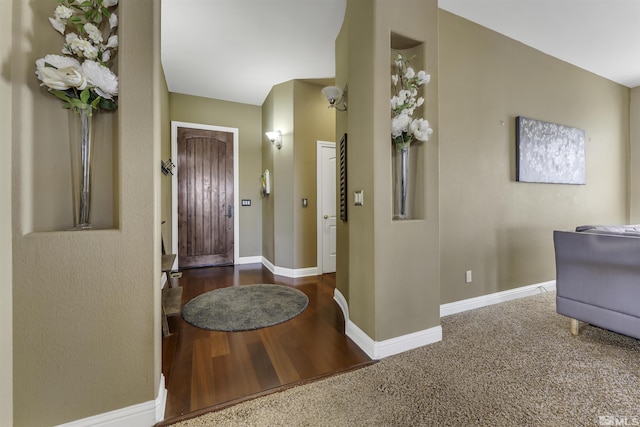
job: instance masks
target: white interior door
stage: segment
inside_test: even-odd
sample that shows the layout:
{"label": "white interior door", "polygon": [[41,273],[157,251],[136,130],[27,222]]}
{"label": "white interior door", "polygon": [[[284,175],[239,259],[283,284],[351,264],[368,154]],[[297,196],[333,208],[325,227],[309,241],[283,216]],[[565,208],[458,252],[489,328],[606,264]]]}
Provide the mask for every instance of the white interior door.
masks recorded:
{"label": "white interior door", "polygon": [[318,262],[322,264],[321,273],[331,273],[336,271],[336,154],[335,143],[318,142],[318,212],[319,216],[318,221],[319,228],[318,245]]}

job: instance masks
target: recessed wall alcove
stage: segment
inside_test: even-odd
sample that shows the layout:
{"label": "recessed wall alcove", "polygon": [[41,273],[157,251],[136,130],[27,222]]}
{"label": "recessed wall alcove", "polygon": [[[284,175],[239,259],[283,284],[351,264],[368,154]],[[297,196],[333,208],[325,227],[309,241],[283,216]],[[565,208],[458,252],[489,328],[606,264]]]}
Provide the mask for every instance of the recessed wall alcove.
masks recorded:
{"label": "recessed wall alcove", "polygon": [[[74,215],[71,171],[70,127],[70,112],[61,108],[60,102],[43,90],[33,108],[42,110],[41,119],[35,129],[31,145],[30,154],[24,153],[23,163],[33,185],[23,187],[24,212],[27,216],[22,221],[25,233],[38,232],[64,231],[72,228]],[[95,113],[93,119],[94,138],[93,143],[91,222],[95,230],[113,229],[118,227],[117,203],[118,197],[117,132],[117,112]]]}
{"label": "recessed wall alcove", "polygon": [[[424,158],[426,154],[425,144],[429,144],[429,142],[413,141],[410,146],[408,180],[409,184],[407,198],[408,220],[419,220],[424,219],[425,215],[424,203],[425,199],[425,167],[426,163]],[[416,72],[423,70],[430,74],[429,65],[424,63],[424,43],[391,31],[390,36],[389,76],[395,73],[394,60],[399,55],[411,60],[411,66]],[[391,162],[391,178],[394,187],[400,164],[399,160],[400,154],[395,145],[390,142]],[[397,190],[392,187],[392,218],[399,221],[397,214]],[[429,120],[429,116],[423,105],[415,110],[413,118],[422,118]],[[418,96],[424,97],[426,103],[429,82],[418,89]],[[390,79],[390,99],[393,94],[393,90]]]}

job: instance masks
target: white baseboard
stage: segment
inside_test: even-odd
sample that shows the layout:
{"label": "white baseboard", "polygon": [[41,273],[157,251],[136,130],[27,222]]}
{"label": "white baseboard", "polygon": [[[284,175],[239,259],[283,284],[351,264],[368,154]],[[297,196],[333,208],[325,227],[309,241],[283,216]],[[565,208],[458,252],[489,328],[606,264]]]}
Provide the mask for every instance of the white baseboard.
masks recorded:
{"label": "white baseboard", "polygon": [[314,267],[298,269],[292,269],[281,267],[276,266],[268,260],[262,256],[261,260],[263,265],[270,271],[275,275],[293,278],[305,277],[318,275],[318,268]]}
{"label": "white baseboard", "polygon": [[372,359],[377,360],[437,342],[442,340],[442,329],[440,325],[431,328],[382,341],[374,341],[354,323],[349,320],[346,324],[345,334]]}
{"label": "white baseboard", "polygon": [[334,291],[334,299],[342,311],[345,319],[345,334],[372,359],[378,360],[389,356],[437,342],[442,339],[442,328],[438,326],[387,340],[377,342],[372,339],[354,323],[349,318],[349,313],[348,304],[343,294],[336,288]]}
{"label": "white baseboard", "polygon": [[161,374],[160,384],[158,394],[155,400],[142,403],[90,417],[64,424],[59,425],[58,427],[150,427],[163,420],[165,410],[167,395],[164,376]]}
{"label": "white baseboard", "polygon": [[[378,342],[372,339],[354,323],[349,318],[348,304],[344,296],[339,290],[334,289],[334,299],[342,311],[345,319],[345,334],[372,359],[378,360],[392,355],[437,342],[442,340],[442,330],[439,326]],[[543,292],[550,292],[555,291],[556,281],[550,281],[527,286],[440,305],[440,316],[442,317],[511,300],[533,295]]]}
{"label": "white baseboard", "polygon": [[261,260],[262,264],[272,273],[274,273],[275,269],[275,267],[269,260],[264,257],[262,257]]}
{"label": "white baseboard", "polygon": [[263,258],[262,256],[250,256],[246,257],[239,257],[237,262],[235,264],[243,265],[244,264],[248,264],[261,263]]}
{"label": "white baseboard", "polygon": [[345,297],[344,296],[336,287],[334,290],[334,299],[340,308],[343,313],[343,316],[345,320],[345,325],[347,320],[349,319],[349,315],[348,304]]}
{"label": "white baseboard", "polygon": [[556,285],[556,280],[529,285],[517,288],[472,298],[444,304],[440,305],[440,316],[442,317],[466,311],[491,305],[511,300],[534,295],[545,291],[550,292],[555,291]]}

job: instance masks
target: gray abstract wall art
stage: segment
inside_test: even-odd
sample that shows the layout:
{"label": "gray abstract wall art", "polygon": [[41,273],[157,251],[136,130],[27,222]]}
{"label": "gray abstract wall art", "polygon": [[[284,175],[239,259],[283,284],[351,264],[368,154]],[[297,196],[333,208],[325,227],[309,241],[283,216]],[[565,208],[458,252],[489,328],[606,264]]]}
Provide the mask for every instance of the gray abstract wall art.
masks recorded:
{"label": "gray abstract wall art", "polygon": [[551,123],[519,116],[516,120],[516,180],[522,182],[568,184],[586,184],[585,159],[585,134],[584,130],[563,125]]}

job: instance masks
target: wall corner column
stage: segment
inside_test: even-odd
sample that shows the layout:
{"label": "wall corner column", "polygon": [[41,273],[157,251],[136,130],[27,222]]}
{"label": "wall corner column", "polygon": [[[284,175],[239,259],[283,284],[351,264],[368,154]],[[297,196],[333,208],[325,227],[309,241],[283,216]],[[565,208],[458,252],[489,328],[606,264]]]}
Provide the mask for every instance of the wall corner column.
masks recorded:
{"label": "wall corner column", "polygon": [[[350,320],[376,343],[416,333],[440,329],[439,184],[438,117],[438,6],[436,0],[348,0],[345,22],[348,55],[337,55],[337,60],[346,60],[347,68],[337,64],[337,70],[348,69],[349,110],[347,114],[349,226],[345,227],[348,238],[348,273],[339,263],[338,288],[348,290]],[[417,42],[413,47],[420,50],[421,64],[415,64],[416,70],[425,69],[431,76],[431,82],[424,87],[424,115],[434,130],[429,141],[416,145],[415,155],[420,157],[417,187],[424,193],[419,199],[419,219],[393,221],[392,145],[390,133],[391,61],[394,49],[392,33]],[[353,191],[364,190],[364,206],[353,206]],[[342,284],[344,274],[348,274],[347,285]]]}

